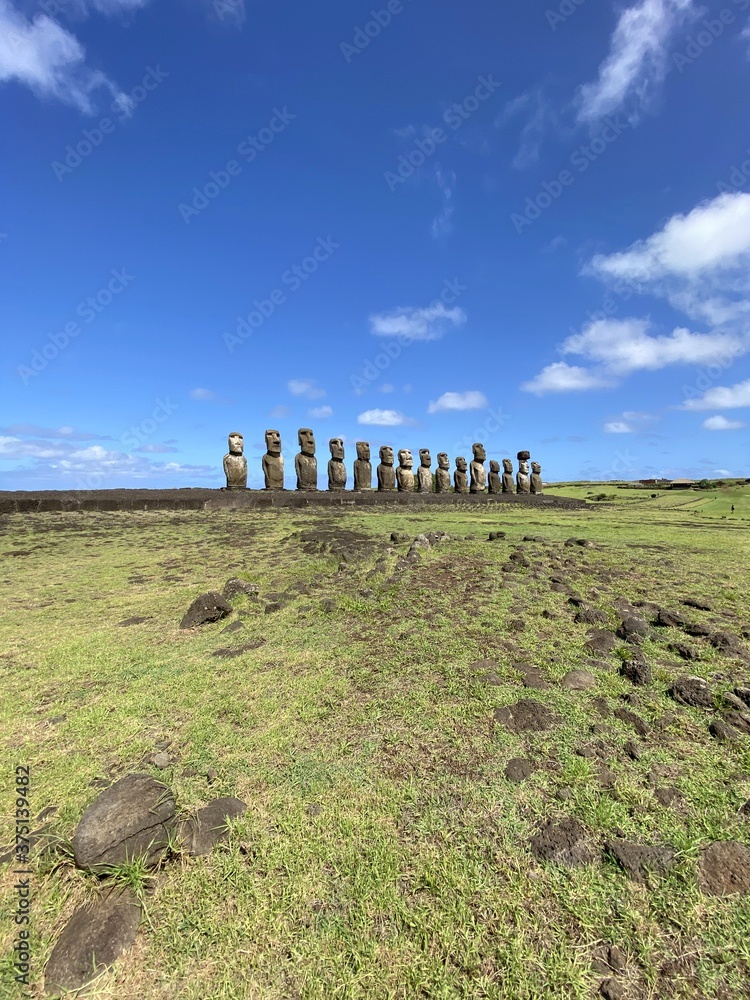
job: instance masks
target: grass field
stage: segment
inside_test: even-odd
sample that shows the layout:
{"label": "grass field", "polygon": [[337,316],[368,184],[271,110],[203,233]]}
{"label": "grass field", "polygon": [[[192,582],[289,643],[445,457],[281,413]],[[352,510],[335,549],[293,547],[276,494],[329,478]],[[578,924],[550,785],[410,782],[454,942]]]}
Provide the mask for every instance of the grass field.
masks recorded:
{"label": "grass field", "polygon": [[[714,840],[750,841],[750,735],[726,744],[708,735],[713,711],[679,706],[665,692],[678,674],[699,674],[720,694],[750,680],[750,663],[724,654],[699,637],[689,641],[700,658],[687,664],[669,646],[686,639],[677,628],[652,628],[643,646],[654,683],[637,689],[617,671],[627,644],[593,662],[568,592],[579,594],[616,630],[620,600],[680,608],[683,598],[701,598],[711,610],[688,609],[692,620],[750,639],[750,487],[704,494],[594,489],[616,493],[616,501],[570,512],[524,508],[396,510],[44,514],[6,517],[2,523],[0,756],[8,790],[0,790],[0,844],[12,843],[13,768],[28,764],[35,810],[56,809],[48,822],[65,842],[104,783],[136,770],[169,782],[184,811],[222,795],[237,795],[249,805],[227,843],[201,859],[175,853],[153,876],[128,875],[144,902],[145,917],[136,942],[88,995],[118,998],[326,998],[500,998],[530,1000],[597,997],[608,943],[623,948],[628,965],[611,973],[630,998],[750,998],[750,895],[711,896],[700,890],[696,874],[701,851]],[[31,996],[42,996],[44,965],[67,918],[98,890],[98,879],[75,869],[64,849],[34,859]],[[192,599],[235,575],[260,585],[260,601],[234,600],[240,632],[221,636],[227,620],[191,631],[178,625]],[[579,819],[596,851],[594,861],[572,867],[538,859],[528,845],[546,819]],[[602,848],[613,837],[676,848],[678,862],[665,875],[634,882]],[[12,970],[14,875],[1,867],[0,997],[22,996]],[[559,724],[540,732],[511,732],[492,713],[529,696],[559,715]],[[389,542],[393,532],[447,531],[455,537],[402,564],[409,544]],[[580,666],[593,673],[597,687],[580,692],[559,685],[566,672]],[[626,704],[652,727],[644,737],[609,712]],[[509,759],[530,758],[535,770],[520,784],[505,776]],[[258,638],[266,643],[233,659],[215,658],[214,650]],[[542,669],[550,686],[532,691],[521,684],[525,666]],[[172,764],[159,772],[147,761],[165,739]],[[330,552],[327,540],[345,531],[347,561]],[[530,565],[508,573],[509,555],[521,546]],[[563,546],[570,536],[589,538],[596,547]],[[677,791],[668,806],[654,792],[668,785]],[[549,491],[584,497],[592,486]],[[623,752],[627,740],[638,744],[639,760]],[[131,627],[117,624],[133,615],[147,620]]]}

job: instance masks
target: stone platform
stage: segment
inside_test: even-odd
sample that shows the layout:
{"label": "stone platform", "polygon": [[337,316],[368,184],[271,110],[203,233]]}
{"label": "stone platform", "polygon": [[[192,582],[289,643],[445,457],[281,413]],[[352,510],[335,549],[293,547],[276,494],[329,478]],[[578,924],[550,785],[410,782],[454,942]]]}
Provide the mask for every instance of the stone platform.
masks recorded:
{"label": "stone platform", "polygon": [[533,508],[579,509],[587,506],[585,501],[567,497],[521,494],[438,494],[359,492],[312,492],[251,490],[231,491],[225,489],[184,488],[180,489],[127,489],[60,491],[0,491],[0,514],[36,512],[145,510],[195,510],[292,508],[313,507],[318,508],[458,506],[472,508],[513,504]]}

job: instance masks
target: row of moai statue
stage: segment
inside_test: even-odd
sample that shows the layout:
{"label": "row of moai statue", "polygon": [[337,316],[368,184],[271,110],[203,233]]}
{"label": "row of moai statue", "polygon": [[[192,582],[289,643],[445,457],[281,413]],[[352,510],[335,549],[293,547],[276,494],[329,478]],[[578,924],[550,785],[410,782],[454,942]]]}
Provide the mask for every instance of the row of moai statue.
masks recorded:
{"label": "row of moai statue", "polygon": [[[514,478],[512,461],[504,458],[502,475],[499,462],[491,460],[489,474],[485,470],[486,452],[481,442],[473,446],[473,460],[469,465],[464,457],[456,458],[452,484],[448,453],[438,453],[436,474],[433,481],[431,453],[428,449],[419,449],[420,464],[415,475],[411,450],[403,449],[398,452],[398,467],[394,467],[394,450],[389,446],[380,447],[380,463],[376,469],[377,491],[394,492],[447,493],[542,494],[541,465],[533,461],[529,472],[530,452],[518,451],[518,472]],[[303,428],[298,431],[300,452],[294,457],[298,491],[315,491],[319,488],[314,434],[310,428]],[[284,464],[281,452],[281,436],[278,430],[267,430],[265,434],[266,452],[261,460],[266,490],[284,490]],[[244,440],[242,434],[234,431],[229,437],[229,452],[223,460],[228,489],[247,489],[247,461],[244,455]],[[329,440],[331,457],[328,463],[328,491],[346,490],[347,472],[344,462],[344,442],[340,437]],[[369,442],[356,442],[357,458],[354,464],[354,491],[364,491],[373,489]]]}

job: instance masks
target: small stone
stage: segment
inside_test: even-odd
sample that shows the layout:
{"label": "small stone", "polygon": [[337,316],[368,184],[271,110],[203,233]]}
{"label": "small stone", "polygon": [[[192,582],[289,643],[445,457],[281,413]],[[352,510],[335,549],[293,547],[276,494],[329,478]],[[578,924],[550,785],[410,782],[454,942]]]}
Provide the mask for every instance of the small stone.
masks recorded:
{"label": "small stone", "polygon": [[607,978],[600,986],[600,993],[604,1000],[623,1000],[625,994],[623,986],[616,980],[612,978]]}
{"label": "small stone", "polygon": [[646,686],[652,682],[652,674],[651,667],[646,663],[636,660],[627,660],[622,663],[620,670],[620,674],[636,686]]}
{"label": "small stone", "polygon": [[739,732],[746,735],[750,735],[750,714],[746,711],[741,712],[733,711],[726,711],[724,717],[724,721],[728,724],[733,727]]}
{"label": "small stone", "polygon": [[518,783],[528,778],[534,772],[535,768],[533,762],[527,759],[521,758],[513,758],[508,763],[505,769],[505,776],[511,781]]}
{"label": "small stone", "polygon": [[541,731],[549,728],[554,725],[558,725],[561,720],[557,714],[552,712],[546,705],[532,699],[521,699],[515,704],[501,707],[495,710],[494,716],[495,720],[513,732],[534,731]]}
{"label": "small stone", "polygon": [[595,625],[605,624],[607,620],[607,615],[601,610],[590,605],[583,605],[574,617],[574,622],[578,624]]}
{"label": "small stone", "polygon": [[631,615],[627,615],[622,618],[621,623],[617,631],[617,635],[627,642],[640,644],[647,638],[649,631],[648,626],[645,620],[637,616]]}
{"label": "small stone", "polygon": [[206,780],[209,785],[213,784],[216,780],[218,776],[218,772],[216,768],[211,767],[206,770]]}
{"label": "small stone", "polygon": [[702,708],[713,708],[714,704],[713,694],[710,687],[704,679],[694,676],[682,676],[677,678],[668,692],[673,699],[683,705]]}
{"label": "small stone", "polygon": [[660,846],[651,846],[634,843],[620,838],[615,838],[605,843],[605,851],[614,858],[625,871],[630,878],[639,883],[645,883],[649,872],[653,872],[659,875],[663,875],[675,864],[676,852],[670,845]]}
{"label": "small stone", "polygon": [[721,696],[725,706],[738,712],[743,713],[747,711],[749,706],[741,699],[737,695],[730,692],[724,692]]}
{"label": "small stone", "polygon": [[608,965],[615,971],[623,971],[627,965],[627,957],[623,949],[616,945],[610,945],[608,949]]}
{"label": "small stone", "polygon": [[613,713],[615,717],[633,726],[641,736],[646,736],[650,731],[649,725],[639,716],[628,709],[622,708],[616,708]]}
{"label": "small stone", "polygon": [[701,658],[699,650],[684,643],[677,642],[668,644],[667,649],[687,661],[699,661]]}
{"label": "small stone", "polygon": [[223,596],[229,600],[234,597],[240,595],[248,596],[252,599],[256,598],[259,592],[259,586],[237,578],[231,578],[225,584],[223,590]]}
{"label": "small stone", "polygon": [[155,768],[162,770],[166,768],[170,765],[170,758],[168,754],[164,752],[159,752],[152,756],[151,762]]}
{"label": "small stone", "polygon": [[687,598],[682,601],[682,604],[689,607],[704,611],[711,611],[712,607],[704,600],[693,598]]}
{"label": "small stone", "polygon": [[530,839],[530,847],[533,854],[541,860],[572,867],[589,863],[595,859],[595,852],[588,840],[587,831],[575,817],[564,817],[558,821],[547,819],[538,833]]}
{"label": "small stone", "polygon": [[234,621],[223,629],[220,634],[232,634],[243,629],[245,625],[240,621]]}
{"label": "small stone", "polygon": [[744,702],[747,707],[750,707],[750,686],[739,686],[734,689],[734,694]]}
{"label": "small stone", "polygon": [[227,841],[229,834],[227,821],[235,819],[244,814],[247,808],[246,803],[239,799],[231,797],[224,797],[215,800],[196,812],[194,817],[189,817],[180,824],[179,838],[186,853],[195,856],[207,855],[217,843]]}
{"label": "small stone", "polygon": [[702,852],[698,866],[698,883],[704,893],[714,896],[725,896],[737,893],[745,895],[750,893],[750,850],[746,845],[736,841],[719,841],[713,843]]}
{"label": "small stone", "polygon": [[566,673],[560,682],[562,686],[571,690],[585,690],[595,688],[597,684],[596,678],[590,672],[580,669],[575,669]]}
{"label": "small stone", "polygon": [[562,802],[568,801],[574,798],[575,794],[574,790],[568,786],[564,786],[557,790],[555,797]]}
{"label": "small stone", "polygon": [[670,611],[663,608],[659,608],[656,615],[656,624],[663,627],[673,627],[680,628],[688,623],[687,618],[679,612]]}
{"label": "small stone", "polygon": [[617,641],[613,633],[607,630],[601,629],[593,629],[588,635],[586,642],[586,648],[592,653],[599,655],[610,653],[617,645]]}
{"label": "small stone", "polygon": [[679,790],[673,786],[667,786],[654,789],[654,795],[657,800],[662,806],[667,807],[677,800],[680,796]]}
{"label": "small stone", "polygon": [[230,614],[233,608],[219,592],[212,591],[203,594],[195,599],[184,616],[180,624],[181,629],[193,628],[220,620]]}
{"label": "small stone", "polygon": [[727,724],[721,720],[718,719],[711,722],[709,726],[709,733],[716,739],[722,742],[732,742],[736,741],[738,737],[738,733],[732,726]]}
{"label": "small stone", "polygon": [[331,613],[336,610],[336,605],[335,601],[329,598],[327,598],[321,601],[321,610],[326,613]]}
{"label": "small stone", "polygon": [[143,623],[149,620],[148,617],[138,616],[134,616],[118,622],[118,625],[124,627],[132,626]]}
{"label": "small stone", "polygon": [[632,741],[627,741],[623,747],[624,752],[633,760],[636,761],[640,760],[642,754],[640,748]]}
{"label": "small stone", "polygon": [[126,890],[119,893],[112,893],[76,910],[64,928],[53,949],[45,970],[45,990],[48,995],[57,995],[61,992],[80,990],[113,964],[122,953],[134,943],[141,918],[141,907],[131,891]]}
{"label": "small stone", "polygon": [[219,648],[212,652],[212,656],[220,658],[234,658],[242,655],[247,652],[257,649],[263,646],[267,640],[262,637],[258,637],[241,645],[233,647],[225,647]]}

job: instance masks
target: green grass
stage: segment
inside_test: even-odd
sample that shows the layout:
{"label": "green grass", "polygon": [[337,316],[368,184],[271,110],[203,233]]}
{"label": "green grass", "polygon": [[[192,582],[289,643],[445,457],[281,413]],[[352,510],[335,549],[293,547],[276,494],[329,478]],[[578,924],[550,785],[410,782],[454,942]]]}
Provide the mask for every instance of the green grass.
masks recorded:
{"label": "green grass", "polygon": [[[739,634],[748,628],[750,486],[723,495],[617,490],[617,501],[573,512],[530,508],[318,511],[51,514],[6,518],[0,543],[2,558],[0,751],[8,785],[3,799],[0,844],[13,836],[11,775],[19,762],[31,767],[34,810],[56,806],[52,827],[67,842],[101,782],[135,771],[151,773],[172,785],[180,810],[197,808],[218,795],[238,795],[249,804],[227,843],[201,859],[177,853],[151,879],[136,862],[115,873],[143,897],[147,916],[136,944],[97,984],[97,995],[121,998],[494,998],[537,1000],[592,998],[600,983],[590,964],[602,942],[618,943],[628,954],[627,997],[750,997],[750,898],[704,896],[695,885],[700,850],[716,838],[748,841],[750,826],[737,810],[750,795],[750,737],[731,747],[708,738],[706,712],[677,708],[664,691],[677,673],[698,673],[720,693],[750,673],[702,642],[700,660],[686,667],[666,646],[685,637],[675,629],[655,630],[644,647],[655,677],[635,710],[652,724],[670,710],[677,718],[642,741],[627,724],[597,715],[595,695],[616,703],[631,687],[614,669],[593,668],[598,690],[572,693],[555,683],[572,667],[586,666],[585,627],[575,624],[565,595],[549,589],[550,559],[572,560],[561,568],[574,588],[616,623],[615,598],[648,599],[674,608],[686,596],[704,597],[714,610],[690,616]],[[666,879],[635,885],[609,860],[570,870],[535,860],[527,842],[547,817],[577,816],[599,846],[612,835],[677,847],[680,861]],[[32,937],[34,993],[41,996],[45,961],[72,910],[96,892],[97,879],[77,871],[64,853],[35,859]],[[261,601],[237,598],[231,622],[246,610],[241,633],[221,636],[225,621],[188,633],[177,626],[192,598],[236,575],[259,584]],[[561,715],[560,727],[518,736],[493,723],[493,709],[531,695]],[[0,996],[12,996],[13,874],[0,867]],[[297,532],[341,527],[363,541],[342,572],[335,554],[302,551]],[[390,546],[390,532],[431,530],[472,537],[434,548],[390,580],[408,545]],[[601,788],[592,762],[574,751],[597,737],[608,743],[614,786]],[[682,793],[681,805],[665,808],[656,802],[648,777],[654,766]],[[522,660],[546,670],[553,686],[540,692],[522,689],[514,665]],[[501,569],[526,532],[547,540],[524,545],[532,567],[510,575]],[[517,755],[533,758],[539,769],[519,786],[504,778],[506,762]],[[262,637],[265,644],[234,659],[214,658],[212,651]],[[311,593],[288,592],[284,609],[266,615],[265,599],[302,582]],[[175,763],[159,773],[147,761],[162,739]],[[494,659],[501,684],[487,685],[472,663]],[[620,748],[630,738],[642,744],[640,761],[625,759]],[[571,536],[594,539],[594,550],[561,546]],[[120,628],[119,620],[149,615],[143,624]],[[508,532],[505,542],[485,541],[497,528]],[[569,802],[555,798],[563,785],[573,790]],[[589,727],[604,722],[608,732],[596,737]],[[582,497],[591,487],[558,490]]]}

